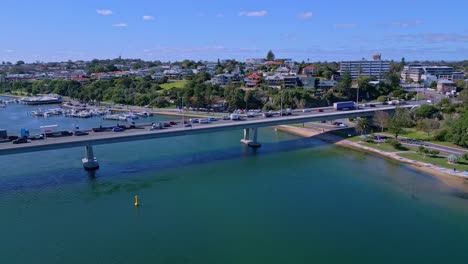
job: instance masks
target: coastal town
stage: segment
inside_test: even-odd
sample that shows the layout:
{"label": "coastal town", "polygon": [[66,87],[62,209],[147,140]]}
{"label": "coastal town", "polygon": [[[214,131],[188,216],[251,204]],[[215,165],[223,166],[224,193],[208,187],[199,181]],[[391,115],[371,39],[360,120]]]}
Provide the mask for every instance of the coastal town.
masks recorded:
{"label": "coastal town", "polygon": [[[415,104],[419,108],[403,109],[391,116],[385,113],[369,118],[329,121],[331,125],[312,123],[302,124],[303,129],[310,128],[315,136],[314,130],[327,131],[328,137],[340,136],[353,147],[359,146],[363,149],[373,149],[387,153],[411,151],[420,154],[411,156],[415,162],[422,162],[425,169],[432,166],[438,174],[446,168],[446,173],[467,178],[464,165],[455,164],[467,158],[466,151],[467,143],[464,137],[457,137],[467,127],[463,117],[458,118],[461,131],[453,129],[452,119],[465,111],[460,106],[466,105],[467,95],[466,61],[443,66],[433,62],[405,62],[404,58],[399,62],[382,60],[381,54],[374,54],[372,58],[352,61],[307,63],[294,61],[290,59],[276,59],[271,49],[265,58],[248,59],[244,62],[228,60],[213,62],[189,61],[166,63],[127,59],[101,60],[52,63],[2,63],[0,90],[7,95],[16,95],[18,99],[5,101],[2,106],[15,102],[31,105],[61,104],[61,108],[43,110],[39,108],[30,112],[31,117],[44,117],[60,115],[77,118],[88,118],[95,117],[135,124],[134,120],[158,114],[188,115],[181,123],[184,127],[224,120],[248,119],[258,116],[269,117],[314,111],[322,112],[328,107],[341,104],[347,108],[366,108],[378,105],[394,105]],[[93,131],[89,129],[76,131],[52,131],[47,135],[83,135]],[[161,129],[179,125],[179,120],[154,124],[149,127]],[[136,126],[118,125],[111,131],[122,131]],[[32,140],[44,138],[47,132],[30,136]],[[431,163],[441,157],[448,159],[447,163]],[[115,90],[120,90],[125,99],[120,101]],[[412,160],[403,157],[386,154],[398,160]],[[101,95],[95,90],[107,86]],[[5,142],[13,140],[21,141],[11,136]],[[352,100],[347,103],[337,103],[345,100]],[[191,112],[194,117],[202,118],[189,118]],[[380,130],[385,133],[374,134]]]}
{"label": "coastal town", "polygon": [[150,0],[128,1],[26,1],[2,0],[0,22],[0,178],[0,263],[11,264],[39,263],[62,264],[172,263],[215,264],[221,263],[290,264],[312,263],[407,264],[468,263],[468,65],[468,25],[465,21],[468,1],[291,1],[158,1]]}

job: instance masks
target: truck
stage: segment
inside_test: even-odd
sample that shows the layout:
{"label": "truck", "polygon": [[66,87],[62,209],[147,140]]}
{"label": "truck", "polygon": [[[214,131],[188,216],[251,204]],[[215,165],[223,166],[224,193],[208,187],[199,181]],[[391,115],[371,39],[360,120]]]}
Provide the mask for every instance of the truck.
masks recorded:
{"label": "truck", "polygon": [[345,102],[335,102],[333,105],[334,109],[339,110],[351,109],[355,109],[355,103],[352,101],[347,101]]}
{"label": "truck", "polygon": [[231,114],[230,117],[231,120],[240,120],[241,119],[239,114]]}

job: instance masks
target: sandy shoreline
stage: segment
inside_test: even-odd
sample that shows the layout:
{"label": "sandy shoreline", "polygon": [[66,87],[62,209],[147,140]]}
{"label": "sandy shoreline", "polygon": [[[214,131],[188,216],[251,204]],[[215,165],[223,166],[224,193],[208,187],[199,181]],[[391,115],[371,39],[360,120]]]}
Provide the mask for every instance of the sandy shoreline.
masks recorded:
{"label": "sandy shoreline", "polygon": [[438,167],[425,163],[400,157],[393,153],[386,152],[367,147],[338,137],[334,135],[323,133],[319,130],[289,126],[276,126],[275,129],[303,137],[314,137],[327,142],[343,147],[372,154],[376,154],[382,157],[408,165],[417,170],[432,175],[448,186],[463,189],[461,190],[468,191],[468,177],[464,176],[460,173],[454,173],[450,170],[447,169],[443,171],[439,170]]}

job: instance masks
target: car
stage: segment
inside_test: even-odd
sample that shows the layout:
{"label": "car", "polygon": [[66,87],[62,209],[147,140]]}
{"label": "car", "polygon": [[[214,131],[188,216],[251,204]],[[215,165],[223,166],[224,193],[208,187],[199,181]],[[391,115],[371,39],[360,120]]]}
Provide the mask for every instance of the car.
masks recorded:
{"label": "car", "polygon": [[369,107],[376,107],[376,105],[374,104],[369,104]]}
{"label": "car", "polygon": [[195,118],[192,118],[191,120],[190,118],[190,122],[195,123],[199,123],[199,119]]}
{"label": "car", "polygon": [[341,122],[333,122],[332,125],[336,125],[337,126],[341,124]]}
{"label": "car", "polygon": [[172,126],[168,123],[163,123],[163,125],[161,126],[166,127],[170,127]]}
{"label": "car", "polygon": [[427,103],[432,103],[432,101],[430,100],[426,100]]}
{"label": "car", "polygon": [[76,136],[82,136],[89,135],[89,133],[87,132],[81,131],[77,130],[79,131],[75,131],[74,134]]}
{"label": "car", "polygon": [[388,102],[382,102],[382,105],[388,105]]}
{"label": "car", "polygon": [[323,112],[323,109],[317,109],[317,112]]}
{"label": "car", "polygon": [[123,128],[119,127],[113,127],[112,130],[114,132],[122,132],[125,130]]}
{"label": "car", "polygon": [[32,140],[39,140],[44,139],[44,135],[42,134],[37,134],[29,138]]}
{"label": "car", "polygon": [[222,118],[224,120],[230,120],[230,119],[229,115],[223,115]]}
{"label": "car", "polygon": [[61,131],[60,134],[61,132],[61,136],[71,136],[74,134],[70,131]]}
{"label": "car", "polygon": [[217,121],[218,119],[214,117],[210,117],[207,119],[211,122],[212,121]]}
{"label": "car", "polygon": [[185,124],[185,127],[192,127],[192,125],[190,124]]}
{"label": "car", "polygon": [[201,119],[199,120],[200,124],[206,124],[210,123],[209,119]]}
{"label": "car", "polygon": [[174,126],[172,125],[177,125],[177,122],[173,121],[171,121],[170,120],[169,125]]}
{"label": "car", "polygon": [[28,142],[27,138],[21,137],[23,138],[18,138],[12,141],[13,144],[19,144],[28,143]]}
{"label": "car", "polygon": [[349,127],[345,124],[341,123],[337,126],[342,127]]}
{"label": "car", "polygon": [[303,109],[302,112],[304,113],[312,111],[309,109]]}

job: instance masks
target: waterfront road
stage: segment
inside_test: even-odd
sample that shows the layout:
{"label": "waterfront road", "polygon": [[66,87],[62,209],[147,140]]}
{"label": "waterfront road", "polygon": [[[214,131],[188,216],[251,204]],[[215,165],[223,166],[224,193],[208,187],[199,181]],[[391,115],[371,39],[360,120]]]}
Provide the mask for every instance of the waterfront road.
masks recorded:
{"label": "waterfront road", "polygon": [[[374,107],[362,107],[357,110],[337,111],[332,108],[322,108],[310,109],[306,112],[300,111],[294,111],[292,115],[280,116],[275,116],[266,118],[260,115],[256,117],[248,118],[243,118],[243,120],[220,120],[205,124],[196,123],[192,123],[191,127],[187,127],[181,122],[177,125],[162,129],[154,130],[150,130],[149,125],[145,126],[143,125],[134,129],[129,129],[122,132],[90,132],[89,135],[79,136],[68,136],[48,138],[41,140],[33,140],[23,144],[13,144],[9,142],[0,143],[0,155],[5,155],[59,149],[92,145],[106,144],[139,140],[145,140],[158,138],[200,134],[205,133],[212,133],[233,130],[241,130],[247,128],[254,128],[310,122],[325,121],[347,118],[366,117],[372,116],[377,111],[394,111],[395,106],[381,105],[377,105]],[[404,105],[399,107],[411,108],[414,105]]]}

